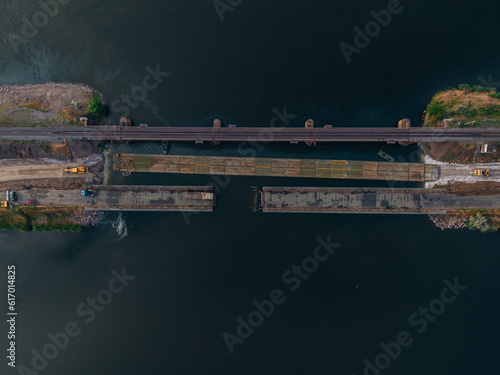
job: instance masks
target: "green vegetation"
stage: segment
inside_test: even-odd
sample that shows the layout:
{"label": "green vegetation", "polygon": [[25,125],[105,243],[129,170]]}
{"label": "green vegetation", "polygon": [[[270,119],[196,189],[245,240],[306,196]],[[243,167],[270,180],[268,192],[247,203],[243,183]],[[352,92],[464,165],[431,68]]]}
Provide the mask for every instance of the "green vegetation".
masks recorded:
{"label": "green vegetation", "polygon": [[428,105],[427,109],[427,113],[431,116],[435,117],[440,120],[444,119],[444,117],[446,113],[446,107],[443,102],[439,101],[433,101]]}
{"label": "green vegetation", "polygon": [[438,126],[439,122],[445,119],[452,119],[447,122],[447,126],[455,127],[472,126],[479,126],[498,127],[498,122],[494,120],[500,120],[500,93],[497,93],[495,88],[490,88],[477,85],[473,86],[466,84],[462,84],[456,89],[440,92],[435,95],[427,107],[425,126],[432,127]]}
{"label": "green vegetation", "polygon": [[472,91],[477,92],[487,92],[496,91],[496,88],[490,88],[477,85],[475,85],[474,87],[473,85]]}
{"label": "green vegetation", "polygon": [[18,230],[27,232],[33,230],[38,232],[59,231],[57,232],[78,231],[84,230],[84,226],[75,223],[75,218],[71,215],[72,208],[52,208],[47,212],[36,207],[28,206],[19,206],[13,209],[2,209],[0,212],[0,230]]}
{"label": "green vegetation", "polygon": [[492,226],[488,217],[481,215],[481,213],[477,212],[476,215],[471,216],[466,224],[469,229],[472,230],[478,230],[482,233],[488,232],[489,231],[493,229],[493,226]]}
{"label": "green vegetation", "polygon": [[89,100],[88,105],[88,111],[89,115],[96,117],[100,117],[104,115],[105,113],[105,107],[100,98],[99,94],[98,94],[94,91],[92,98]]}
{"label": "green vegetation", "polygon": [[18,230],[27,232],[31,230],[31,222],[29,218],[25,213],[20,210],[16,209],[17,210],[11,210],[8,214],[0,216],[0,230]]}
{"label": "green vegetation", "polygon": [[33,224],[33,230],[39,232],[46,232],[51,231],[66,232],[70,231],[74,232],[78,232],[82,230],[84,226],[73,224],[69,224],[63,225],[65,224],[53,225],[43,224],[37,225],[39,224]]}
{"label": "green vegetation", "polygon": [[48,215],[44,213],[38,215],[34,217],[32,221],[33,225],[33,230],[39,232],[56,231],[60,232],[71,231],[81,231],[83,228],[83,226],[72,223],[72,219],[70,214],[65,212],[60,212],[52,215]]}
{"label": "green vegetation", "polygon": [[462,84],[458,85],[458,90],[461,90],[475,92],[496,92],[496,88],[492,87],[486,87],[478,85],[472,86],[468,84]]}

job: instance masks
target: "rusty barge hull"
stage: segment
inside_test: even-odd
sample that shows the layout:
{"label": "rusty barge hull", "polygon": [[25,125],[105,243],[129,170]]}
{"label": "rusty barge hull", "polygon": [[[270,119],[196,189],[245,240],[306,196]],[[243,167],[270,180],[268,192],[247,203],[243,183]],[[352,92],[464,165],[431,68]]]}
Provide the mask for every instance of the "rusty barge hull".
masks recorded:
{"label": "rusty barge hull", "polygon": [[120,154],[114,154],[113,159],[113,170],[123,172],[201,174],[224,175],[316,178],[403,181],[417,182],[436,181],[439,176],[439,166],[420,163],[395,163],[345,160],[299,159],[221,157],[199,156],[164,155]]}

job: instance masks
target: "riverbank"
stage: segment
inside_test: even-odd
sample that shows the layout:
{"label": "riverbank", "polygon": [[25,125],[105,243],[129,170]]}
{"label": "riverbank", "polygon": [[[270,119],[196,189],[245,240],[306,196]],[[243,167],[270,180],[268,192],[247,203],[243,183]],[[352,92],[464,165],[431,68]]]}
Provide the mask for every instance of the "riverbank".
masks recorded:
{"label": "riverbank", "polygon": [[467,229],[474,231],[480,231],[481,233],[492,232],[496,232],[500,230],[500,211],[496,210],[459,210],[455,211],[451,211],[445,215],[431,215],[429,216],[431,220],[436,226],[442,230],[449,229]]}
{"label": "riverbank", "polygon": [[[92,184],[101,184],[104,179],[104,166],[103,143],[90,141],[73,141],[63,139],[59,142],[31,141],[0,141],[0,189],[27,189],[37,187],[66,189],[83,187],[85,183]],[[102,96],[89,86],[79,84],[57,83],[45,83],[47,84],[16,86],[0,86],[0,126],[83,126],[80,116],[88,118],[89,122],[102,120],[91,115],[92,107],[97,102],[103,104]],[[64,172],[64,168],[69,168],[82,165],[88,168],[89,172],[83,175],[75,175]]]}
{"label": "riverbank", "polygon": [[[421,143],[421,147],[424,155],[424,163],[441,166],[439,180],[426,183],[426,187],[442,187],[455,194],[464,195],[491,195],[500,194],[500,177],[494,172],[484,181],[479,181],[478,177],[474,175],[474,169],[499,169],[500,154],[498,142],[488,144],[485,151],[483,144],[468,144],[456,142],[435,142],[433,143]],[[438,93],[433,97],[426,109],[424,127],[448,128],[453,127],[463,128],[470,127],[500,127],[500,95],[495,89],[478,86],[461,85],[456,88]],[[431,215],[430,219],[439,229],[461,229],[466,228],[483,232],[500,230],[500,212],[496,211],[476,210],[459,210],[450,212],[446,215]]]}
{"label": "riverbank", "polygon": [[[479,86],[459,85],[458,87],[450,90],[439,92],[433,97],[427,108],[425,115],[424,127],[455,128],[480,127],[484,128],[493,127],[500,128],[500,93],[497,93],[495,88],[488,88]],[[481,145],[452,142],[436,142],[421,145],[425,153],[434,159],[443,162],[449,162],[462,164],[479,163],[490,163],[500,160],[500,151],[497,143],[489,144],[487,152],[481,152]]]}
{"label": "riverbank", "polygon": [[479,86],[459,85],[458,87],[445,91],[438,92],[432,99],[427,107],[424,126],[429,127],[500,127],[500,93],[497,93],[495,88],[488,88]]}
{"label": "riverbank", "polygon": [[[96,95],[102,103],[103,101],[102,95],[98,93],[90,87],[82,84],[56,83],[45,83],[47,84],[16,86],[0,86],[0,126],[83,126],[83,121],[80,120],[81,117],[88,117],[91,112],[89,108],[89,103]],[[97,119],[90,119],[101,123],[103,119],[95,118]]]}
{"label": "riverbank", "polygon": [[105,213],[101,212],[87,211],[80,207],[59,207],[17,206],[14,208],[0,208],[0,230],[11,230],[30,231],[32,230],[41,232],[52,231],[57,231],[61,232],[68,231],[80,231],[86,227],[93,226],[99,223]]}
{"label": "riverbank", "polygon": [[[59,143],[35,141],[0,141],[0,190],[27,190],[35,188],[64,189],[81,189],[87,184],[101,184],[104,179],[104,165],[103,144],[98,142],[61,140]],[[55,83],[18,86],[0,86],[0,126],[32,127],[63,126],[84,126],[84,121],[80,118],[87,118],[87,124],[104,124],[104,101],[101,95],[92,88],[81,84]],[[100,212],[88,212],[79,207],[28,206],[20,205],[12,208],[0,208],[0,229],[15,229],[25,231],[79,231],[86,227],[96,225],[104,214]],[[64,172],[64,169],[82,165],[89,169],[87,173],[81,175]],[[96,105],[101,108],[101,117],[93,115]]]}

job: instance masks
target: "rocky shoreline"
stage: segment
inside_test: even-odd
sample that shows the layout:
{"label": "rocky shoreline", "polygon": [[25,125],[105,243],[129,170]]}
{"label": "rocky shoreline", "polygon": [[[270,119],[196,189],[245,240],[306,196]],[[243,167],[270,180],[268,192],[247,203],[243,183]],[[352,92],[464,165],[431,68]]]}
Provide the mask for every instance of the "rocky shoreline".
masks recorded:
{"label": "rocky shoreline", "polygon": [[466,217],[461,217],[449,215],[429,215],[430,220],[434,223],[434,225],[442,230],[449,229],[462,229],[467,228],[467,221],[468,221]]}
{"label": "rocky shoreline", "polygon": [[105,212],[101,211],[84,211],[82,215],[76,216],[73,218],[76,220],[74,220],[76,224],[81,225],[85,227],[91,227],[95,226],[99,224],[103,218],[105,214]]}

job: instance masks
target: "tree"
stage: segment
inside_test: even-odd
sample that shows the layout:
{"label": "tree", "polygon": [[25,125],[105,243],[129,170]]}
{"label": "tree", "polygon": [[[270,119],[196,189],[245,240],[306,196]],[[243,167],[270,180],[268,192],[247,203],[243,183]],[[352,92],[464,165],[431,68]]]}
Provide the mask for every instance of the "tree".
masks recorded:
{"label": "tree", "polygon": [[101,100],[99,95],[95,92],[94,92],[92,97],[89,101],[88,106],[88,110],[89,114],[96,117],[100,117],[104,115],[105,113],[105,107]]}
{"label": "tree", "polygon": [[462,84],[458,86],[458,89],[461,90],[466,90],[471,91],[472,89],[472,87],[468,84]]}
{"label": "tree", "polygon": [[491,226],[488,220],[489,219],[484,216],[482,216],[478,211],[475,216],[471,216],[468,223],[469,229],[474,230],[474,229],[478,230],[482,233],[484,233],[490,230]]}
{"label": "tree", "polygon": [[434,116],[438,118],[439,120],[443,119],[446,113],[446,109],[442,101],[433,101],[428,105],[427,110],[429,116]]}

